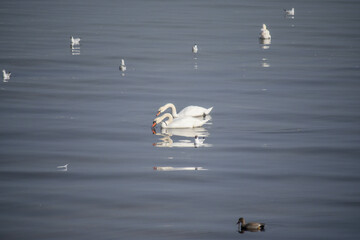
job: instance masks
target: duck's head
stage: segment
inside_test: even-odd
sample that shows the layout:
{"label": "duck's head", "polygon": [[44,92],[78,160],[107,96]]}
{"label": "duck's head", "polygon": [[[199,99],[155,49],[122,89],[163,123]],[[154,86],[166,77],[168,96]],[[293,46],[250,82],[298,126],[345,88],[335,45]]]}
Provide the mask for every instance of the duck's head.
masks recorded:
{"label": "duck's head", "polygon": [[241,219],[240,217],[237,223],[238,224],[244,224],[245,222],[244,218],[241,217]]}

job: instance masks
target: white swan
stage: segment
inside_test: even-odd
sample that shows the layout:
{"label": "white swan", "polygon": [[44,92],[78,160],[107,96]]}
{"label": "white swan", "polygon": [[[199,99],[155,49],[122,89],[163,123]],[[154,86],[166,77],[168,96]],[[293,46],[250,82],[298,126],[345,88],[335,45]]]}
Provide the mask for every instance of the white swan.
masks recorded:
{"label": "white swan", "polygon": [[3,74],[3,80],[6,81],[4,80],[9,80],[11,75],[11,72],[9,72],[7,73],[5,69],[2,70]]}
{"label": "white swan", "polygon": [[[208,121],[209,121],[209,119],[203,120],[197,119],[199,118],[189,117],[185,116],[187,117],[178,118],[174,119],[172,115],[170,113],[166,113],[161,116],[154,119],[152,127],[154,127],[159,123],[161,122],[161,127],[164,128],[191,128],[200,127]],[[164,118],[165,119],[168,118],[168,120],[163,122]]]}
{"label": "white swan", "polygon": [[80,40],[82,39],[78,38],[74,38],[72,35],[70,39],[71,39],[71,45],[79,45],[80,44]]}
{"label": "white swan", "polygon": [[157,116],[161,114],[163,112],[170,108],[172,109],[172,114],[174,118],[188,116],[196,117],[200,116],[204,116],[208,115],[211,111],[213,107],[207,109],[199,106],[190,106],[186,107],[183,109],[178,113],[177,112],[174,104],[170,103],[168,103],[158,109],[158,113],[155,115]]}
{"label": "white swan", "polygon": [[271,36],[269,30],[268,30],[266,25],[264,24],[263,24],[260,34],[260,39],[271,39]]}
{"label": "white swan", "polygon": [[198,51],[198,47],[196,43],[192,48],[192,52],[195,53],[199,52]]}
{"label": "white swan", "polygon": [[286,14],[286,15],[293,16],[294,16],[295,12],[294,13],[294,8],[288,10],[286,9],[284,9],[284,10]]}

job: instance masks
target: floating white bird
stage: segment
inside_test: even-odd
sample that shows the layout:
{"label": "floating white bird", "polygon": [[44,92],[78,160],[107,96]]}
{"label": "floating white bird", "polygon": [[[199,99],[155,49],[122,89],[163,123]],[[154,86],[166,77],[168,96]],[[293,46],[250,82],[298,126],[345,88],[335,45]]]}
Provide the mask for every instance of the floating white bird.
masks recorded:
{"label": "floating white bird", "polygon": [[62,166],[57,166],[57,168],[61,169],[63,171],[67,171],[67,168],[69,164],[66,164]]}
{"label": "floating white bird", "polygon": [[71,45],[79,45],[80,44],[80,40],[82,39],[78,38],[74,38],[72,35],[70,39],[71,41]]}
{"label": "floating white bird", "polygon": [[198,51],[198,47],[196,43],[192,48],[192,52],[195,53],[199,52]]}
{"label": "floating white bird", "polygon": [[205,137],[201,137],[199,138],[196,134],[194,142],[195,145],[199,145],[203,144],[204,140],[205,142]]}
{"label": "floating white bird", "polygon": [[125,59],[121,59],[121,63],[120,68],[119,66],[120,71],[126,71],[126,66],[124,60]]}
{"label": "floating white bird", "polygon": [[[174,119],[172,115],[170,113],[166,113],[161,116],[154,119],[152,127],[154,127],[159,123],[161,122],[161,127],[164,128],[191,128],[200,127],[208,121],[211,119],[202,120],[192,117],[187,117],[176,118]],[[167,118],[168,118],[168,120],[163,122],[162,121]]]}
{"label": "floating white bird", "polygon": [[2,70],[3,74],[3,80],[5,81],[10,79],[11,73],[12,72],[8,72],[8,74],[5,69]]}
{"label": "floating white bird", "polygon": [[295,12],[293,7],[292,9],[287,9],[289,10],[285,9],[284,10],[286,14],[286,15],[293,16],[294,16]]}
{"label": "floating white bird", "polygon": [[157,116],[161,114],[163,112],[170,108],[172,109],[172,114],[174,118],[188,116],[196,117],[200,116],[204,116],[208,115],[211,111],[213,107],[207,109],[199,106],[190,106],[186,107],[183,109],[178,113],[177,113],[175,105],[171,103],[168,103],[158,109],[158,113],[155,115]]}
{"label": "floating white bird", "polygon": [[269,30],[268,30],[266,25],[264,24],[263,24],[260,34],[260,39],[271,39],[271,36]]}

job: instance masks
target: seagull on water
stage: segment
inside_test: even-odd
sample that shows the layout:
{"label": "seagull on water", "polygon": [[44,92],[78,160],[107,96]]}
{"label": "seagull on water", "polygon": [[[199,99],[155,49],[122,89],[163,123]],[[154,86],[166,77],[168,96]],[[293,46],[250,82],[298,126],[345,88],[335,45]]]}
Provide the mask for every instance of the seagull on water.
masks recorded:
{"label": "seagull on water", "polygon": [[66,164],[62,166],[57,166],[58,169],[59,167],[59,170],[66,171],[67,171],[67,168],[69,164]]}
{"label": "seagull on water", "polygon": [[295,12],[294,13],[294,8],[290,9],[284,9],[284,10],[286,14],[286,15],[293,16],[294,16]]}
{"label": "seagull on water", "polygon": [[260,34],[260,39],[271,39],[271,36],[269,30],[268,30],[266,25],[264,24],[263,23]]}
{"label": "seagull on water", "polygon": [[6,70],[4,69],[2,70],[3,74],[3,80],[5,81],[10,79],[11,73],[12,72],[6,72]]}
{"label": "seagull on water", "polygon": [[121,72],[122,70],[123,72],[126,71],[126,66],[124,60],[125,59],[121,59],[121,64],[119,68]]}
{"label": "seagull on water", "polygon": [[74,38],[72,35],[70,39],[71,41],[71,45],[79,45],[80,44],[80,40],[82,39],[78,38]]}
{"label": "seagull on water", "polygon": [[192,52],[195,53],[199,52],[198,51],[198,47],[196,43],[192,48]]}
{"label": "seagull on water", "polygon": [[203,144],[204,140],[205,142],[205,137],[201,137],[200,139],[197,135],[195,137],[194,144],[197,145]]}

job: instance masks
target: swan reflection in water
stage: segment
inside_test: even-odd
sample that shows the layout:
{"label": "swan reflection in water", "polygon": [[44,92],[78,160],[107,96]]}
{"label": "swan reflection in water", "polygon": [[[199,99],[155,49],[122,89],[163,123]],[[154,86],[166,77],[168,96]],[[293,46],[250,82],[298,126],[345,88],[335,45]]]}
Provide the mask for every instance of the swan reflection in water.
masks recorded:
{"label": "swan reflection in water", "polygon": [[81,54],[80,51],[80,47],[81,46],[72,44],[70,45],[71,47],[71,51],[72,55],[80,55]]}
{"label": "swan reflection in water", "polygon": [[[195,141],[195,137],[198,136],[198,138],[204,138],[209,136],[209,134],[205,128],[199,127],[201,128],[183,129],[166,129],[162,128],[160,132],[156,132],[156,128],[152,128],[153,134],[160,136],[159,141],[160,139],[160,142],[154,143],[153,146],[158,147],[186,147],[190,148],[205,147],[212,147],[212,145],[210,144],[205,143],[197,141]],[[174,136],[186,137],[191,139],[180,140],[174,142],[171,137],[175,137]]]}
{"label": "swan reflection in water", "polygon": [[155,170],[160,171],[196,171],[209,170],[202,167],[174,167],[168,166],[160,167],[156,166],[152,168]]}
{"label": "swan reflection in water", "polygon": [[262,49],[269,49],[271,44],[271,39],[259,39],[259,44],[260,44]]}

